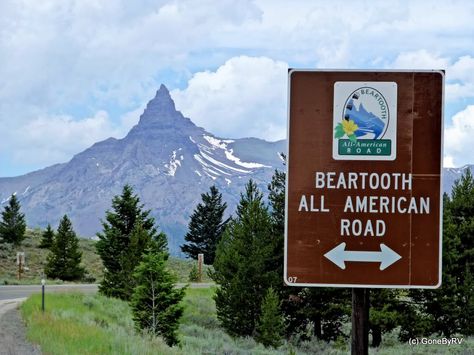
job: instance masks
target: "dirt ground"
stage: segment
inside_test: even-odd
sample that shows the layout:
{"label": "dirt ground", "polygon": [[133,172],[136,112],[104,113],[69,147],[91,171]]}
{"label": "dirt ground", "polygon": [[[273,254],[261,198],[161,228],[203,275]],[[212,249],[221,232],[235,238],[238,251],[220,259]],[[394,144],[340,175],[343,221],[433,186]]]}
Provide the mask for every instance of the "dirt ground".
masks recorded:
{"label": "dirt ground", "polygon": [[26,331],[24,324],[19,313],[18,306],[25,298],[9,300],[0,300],[0,355],[40,355],[41,352],[38,346],[35,346],[27,342],[25,335]]}

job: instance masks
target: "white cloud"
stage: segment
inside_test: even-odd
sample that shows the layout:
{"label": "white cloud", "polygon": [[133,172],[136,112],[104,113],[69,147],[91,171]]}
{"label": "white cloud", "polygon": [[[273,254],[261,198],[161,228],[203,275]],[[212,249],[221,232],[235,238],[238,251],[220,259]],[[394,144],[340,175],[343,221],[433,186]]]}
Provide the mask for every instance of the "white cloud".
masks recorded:
{"label": "white cloud", "polygon": [[474,137],[474,105],[470,105],[452,117],[452,123],[446,127],[444,134],[444,165],[448,167],[459,167],[464,165],[473,163],[472,148],[471,150],[472,142],[472,137]]}
{"label": "white cloud", "polygon": [[462,99],[474,99],[474,58],[468,55],[462,56],[458,58],[454,58],[432,53],[424,49],[414,51],[400,53],[393,62],[388,65],[389,68],[398,69],[442,69],[446,70],[446,101],[451,102]]}
{"label": "white cloud", "polygon": [[208,71],[195,73],[189,81],[186,90],[173,90],[171,94],[176,103],[177,108],[194,121],[198,125],[219,136],[235,138],[252,136],[272,140],[285,138],[286,132],[286,107],[287,63],[263,57],[257,57],[239,56],[228,60],[214,72]]}
{"label": "white cloud", "polygon": [[438,54],[433,54],[429,52],[425,49],[420,50],[400,53],[391,65],[392,68],[403,69],[445,69],[450,65],[450,60],[441,56]]}
{"label": "white cloud", "polygon": [[[348,2],[344,0],[322,1],[230,0],[215,1],[169,0],[80,0],[2,0],[0,7],[0,132],[14,132],[47,116],[53,120],[70,115],[70,122],[88,121],[86,117],[103,110],[111,114],[102,127],[104,137],[116,134],[117,127],[127,126],[119,117],[144,105],[162,81],[180,87],[190,78],[189,87],[174,94],[181,101],[178,106],[201,125],[219,135],[233,136],[246,134],[272,139],[284,137],[286,110],[286,75],[279,76],[279,65],[296,67],[361,68],[387,67],[391,65],[414,68],[446,66],[448,80],[446,90],[447,102],[474,99],[474,47],[472,39],[474,2],[468,0],[441,2],[413,1],[369,1]],[[12,160],[16,151],[25,146],[20,135],[1,143],[2,155]],[[65,158],[80,146],[70,142],[72,148],[62,148],[64,153],[50,152]],[[91,129],[90,137],[97,137],[92,124],[84,124],[83,129]],[[224,86],[223,77],[231,78],[235,83]],[[248,93],[240,91],[238,85],[248,84]],[[251,71],[253,78],[241,78],[246,72],[245,68]],[[137,119],[131,112],[124,120],[131,122]],[[213,92],[212,85],[223,85],[219,93]],[[257,58],[266,58],[268,65],[260,64]],[[59,127],[72,127],[74,123],[66,124],[58,123]],[[193,97],[200,98],[202,102],[191,103]],[[224,125],[220,119],[224,116],[230,118]],[[233,93],[242,96],[232,99]]]}
{"label": "white cloud", "polygon": [[139,1],[113,0],[104,2],[82,1],[45,0],[29,2],[5,1],[0,2],[0,12],[3,16],[0,20],[0,74],[2,81],[0,88],[0,99],[20,101],[52,110],[65,107],[72,102],[97,101],[101,104],[111,102],[128,108],[140,103],[157,84],[155,76],[165,68],[186,68],[189,52],[209,47],[209,41],[215,28],[238,26],[260,16],[260,11],[249,1],[201,1],[198,7],[191,1]]}
{"label": "white cloud", "polygon": [[12,132],[9,137],[3,139],[3,146],[17,142],[15,151],[13,157],[24,164],[31,164],[38,167],[42,167],[56,163],[68,161],[73,155],[89,147],[96,142],[103,140],[112,136],[120,138],[124,136],[133,125],[137,123],[139,114],[136,110],[126,114],[119,120],[121,124],[114,124],[106,111],[98,111],[94,116],[79,120],[75,120],[70,116],[41,116],[29,122]]}

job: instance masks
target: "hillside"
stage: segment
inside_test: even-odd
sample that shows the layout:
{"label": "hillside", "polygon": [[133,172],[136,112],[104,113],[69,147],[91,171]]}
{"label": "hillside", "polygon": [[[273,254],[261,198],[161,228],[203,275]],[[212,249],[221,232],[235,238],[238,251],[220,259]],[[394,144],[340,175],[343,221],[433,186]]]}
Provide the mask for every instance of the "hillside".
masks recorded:
{"label": "hillside", "polygon": [[[27,230],[26,237],[21,247],[16,248],[8,244],[0,244],[0,285],[13,284],[39,284],[43,274],[44,267],[49,250],[39,248],[42,230],[38,229]],[[102,262],[95,249],[95,241],[81,238],[79,244],[80,249],[83,253],[82,260],[82,264],[86,269],[89,275],[81,282],[88,283],[96,283],[100,282],[103,273],[102,268]],[[193,260],[187,260],[174,257],[170,257],[168,263],[169,269],[177,275],[179,282],[188,282],[188,277],[193,264]],[[17,278],[18,267],[16,263],[16,251],[21,251],[25,252],[27,269],[22,275],[22,279],[20,282]],[[208,266],[204,266],[203,282],[208,282],[209,278],[207,275]],[[63,283],[59,280],[48,280],[48,283]]]}

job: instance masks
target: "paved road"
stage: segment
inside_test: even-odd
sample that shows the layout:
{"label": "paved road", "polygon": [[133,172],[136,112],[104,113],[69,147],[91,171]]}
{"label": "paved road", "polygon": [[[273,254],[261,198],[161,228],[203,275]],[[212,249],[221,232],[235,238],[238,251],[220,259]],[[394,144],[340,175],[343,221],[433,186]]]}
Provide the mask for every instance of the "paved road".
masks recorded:
{"label": "paved road", "polygon": [[[34,293],[41,293],[41,285],[10,285],[6,286],[0,286],[0,300],[14,299],[19,298],[24,298],[29,296]],[[97,292],[98,286],[97,284],[64,284],[60,285],[45,285],[45,292],[61,292],[76,291],[86,293],[93,293]],[[214,283],[193,283],[188,286],[191,288],[206,288],[211,287]],[[177,283],[178,287],[182,287],[187,284],[181,283]]]}
{"label": "paved road", "polygon": [[[41,293],[41,285],[13,285],[9,286],[0,286],[0,300],[22,298],[27,297],[34,293]],[[98,285],[94,284],[65,284],[61,285],[45,285],[45,292],[56,292],[77,291],[87,293],[96,293]]]}

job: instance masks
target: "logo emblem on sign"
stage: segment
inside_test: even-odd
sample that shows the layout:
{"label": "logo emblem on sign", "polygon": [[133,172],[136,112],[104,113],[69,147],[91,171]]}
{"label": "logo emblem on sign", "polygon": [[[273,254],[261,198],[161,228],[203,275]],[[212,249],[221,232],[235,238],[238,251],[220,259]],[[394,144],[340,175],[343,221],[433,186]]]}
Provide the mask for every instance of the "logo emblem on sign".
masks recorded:
{"label": "logo emblem on sign", "polygon": [[334,86],[333,144],[333,158],[339,160],[392,160],[396,159],[397,84],[393,82],[336,82]]}

